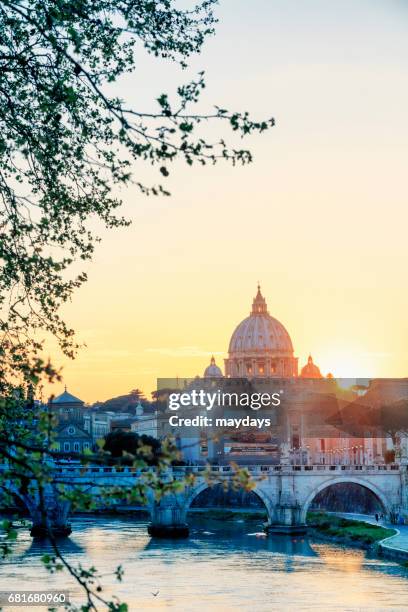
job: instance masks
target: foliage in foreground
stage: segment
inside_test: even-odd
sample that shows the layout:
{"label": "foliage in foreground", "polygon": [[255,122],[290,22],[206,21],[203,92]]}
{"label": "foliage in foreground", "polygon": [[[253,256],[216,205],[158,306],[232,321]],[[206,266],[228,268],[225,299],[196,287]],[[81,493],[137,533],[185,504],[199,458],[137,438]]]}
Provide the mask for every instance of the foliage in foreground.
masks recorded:
{"label": "foliage in foreground", "polygon": [[[93,509],[91,495],[69,489],[61,479],[57,482],[51,465],[58,456],[53,437],[56,423],[48,411],[37,412],[34,398],[43,379],[54,381],[60,374],[42,359],[44,336],[52,334],[65,354],[74,358],[77,347],[73,331],[61,316],[60,309],[88,277],[77,265],[92,258],[98,238],[92,230],[101,221],[108,229],[129,225],[118,213],[120,188],[133,184],[144,194],[169,195],[164,185],[146,185],[140,174],[144,165],[156,167],[161,181],[166,179],[174,162],[213,164],[221,160],[243,165],[252,161],[250,150],[226,144],[223,134],[207,139],[204,128],[209,121],[225,125],[238,137],[264,131],[274,124],[273,119],[253,121],[247,112],[234,112],[216,105],[207,112],[192,111],[205,87],[204,73],[177,87],[174,95],[159,90],[152,109],[132,108],[113,92],[113,83],[136,68],[136,51],[144,50],[153,56],[175,62],[185,69],[190,54],[199,53],[206,38],[215,32],[214,0],[202,0],[189,9],[182,9],[172,0],[2,0],[0,7],[0,460],[8,466],[0,477],[4,497],[37,492],[44,525],[48,525],[48,509],[44,492],[51,483],[76,508]],[[122,612],[126,604],[102,598],[103,585],[96,568],[73,567],[60,553],[52,530],[47,531],[54,552],[43,559],[50,572],[65,570],[83,587],[86,597],[83,612],[101,607]],[[129,500],[142,499],[149,488],[157,497],[189,484],[166,479],[167,468],[177,457],[171,443],[163,445],[155,472],[147,470],[128,493]],[[153,449],[132,456],[132,465],[143,470]],[[6,522],[3,551],[6,555],[17,532]],[[82,457],[83,465],[112,459],[102,453]],[[237,469],[237,486],[247,486],[247,475]],[[122,496],[124,491],[109,490],[106,497]],[[118,567],[117,578],[122,580],[123,570]]]}
{"label": "foliage in foreground", "polygon": [[[178,9],[174,0],[3,0],[0,4],[0,330],[3,334],[0,351],[9,376],[28,360],[27,346],[38,352],[41,337],[32,333],[36,329],[54,334],[66,355],[75,355],[74,333],[59,315],[60,308],[86,279],[86,274],[72,264],[91,259],[98,239],[93,230],[96,219],[109,228],[129,225],[118,213],[121,187],[136,185],[142,194],[170,195],[163,185],[148,186],[141,175],[145,164],[156,168],[160,179],[165,180],[177,159],[188,164],[214,164],[221,160],[243,165],[252,161],[251,152],[238,146],[227,146],[223,135],[206,138],[205,125],[209,121],[223,124],[238,136],[264,131],[273,125],[273,120],[253,121],[246,112],[235,112],[216,106],[205,112],[192,110],[205,87],[204,73],[178,88],[173,96],[159,90],[151,109],[130,107],[116,94],[112,84],[136,69],[136,53],[144,52],[185,66],[189,56],[200,51],[204,40],[213,33],[216,20],[212,10],[216,0],[203,0],[189,10]],[[135,78],[133,82],[137,88],[144,87]]]}
{"label": "foliage in foreground", "polygon": [[159,440],[146,435],[139,435],[135,432],[119,431],[108,433],[105,439],[103,449],[106,453],[110,453],[113,460],[119,460],[124,465],[132,465],[132,457],[140,457],[149,465],[156,465],[160,462],[161,450],[161,444]]}
{"label": "foliage in foreground", "polygon": [[[127,609],[124,603],[114,597],[109,599],[105,596],[104,578],[94,566],[88,567],[67,561],[60,551],[58,539],[53,533],[46,493],[50,485],[57,491],[60,500],[70,504],[71,512],[80,511],[91,512],[97,510],[100,502],[107,507],[115,508],[115,503],[146,506],[159,503],[163,496],[183,493],[185,488],[194,484],[195,476],[193,472],[180,475],[171,471],[172,464],[181,460],[180,452],[171,439],[163,439],[159,445],[153,439],[153,447],[148,444],[150,438],[133,436],[131,442],[136,444],[126,452],[123,448],[117,458],[102,446],[97,452],[90,452],[79,456],[83,468],[92,465],[115,465],[123,470],[123,461],[139,474],[130,487],[105,486],[100,488],[98,503],[89,487],[76,488],[63,474],[54,473],[55,462],[65,456],[55,448],[55,416],[48,412],[40,412],[21,393],[19,397],[0,399],[0,456],[2,460],[2,470],[0,474],[0,484],[3,506],[12,507],[16,497],[22,500],[27,496],[37,499],[41,521],[47,532],[51,552],[44,555],[42,561],[50,573],[65,571],[80,584],[86,597],[86,603],[79,608],[82,612],[101,609],[122,612]],[[0,540],[0,550],[5,557],[12,553],[18,531],[12,521],[6,519],[2,525],[3,531]],[[233,464],[229,473],[228,485],[236,488],[243,487],[249,490],[254,486],[248,472]],[[200,472],[210,486],[217,482],[217,477],[210,470]],[[120,566],[113,572],[116,579],[121,582],[125,574],[125,569]],[[66,609],[73,611],[79,610],[75,605],[69,605]]]}

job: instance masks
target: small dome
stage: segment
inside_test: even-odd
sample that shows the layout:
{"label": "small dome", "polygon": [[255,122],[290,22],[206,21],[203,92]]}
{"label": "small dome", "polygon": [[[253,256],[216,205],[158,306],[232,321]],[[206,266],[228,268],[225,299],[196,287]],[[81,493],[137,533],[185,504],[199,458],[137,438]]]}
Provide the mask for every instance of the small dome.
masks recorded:
{"label": "small dome", "polygon": [[311,355],[309,355],[307,364],[302,368],[300,376],[303,378],[322,378],[322,376],[320,370],[317,365],[313,364],[313,360]]}
{"label": "small dome", "polygon": [[204,373],[204,378],[216,378],[223,377],[223,374],[221,370],[216,364],[214,356],[212,356],[210,364],[205,370]]}

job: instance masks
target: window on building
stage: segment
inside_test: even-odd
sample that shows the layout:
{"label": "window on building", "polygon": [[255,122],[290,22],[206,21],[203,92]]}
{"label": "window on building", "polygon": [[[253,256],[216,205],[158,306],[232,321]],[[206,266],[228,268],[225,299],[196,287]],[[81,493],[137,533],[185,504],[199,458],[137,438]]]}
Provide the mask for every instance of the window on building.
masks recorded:
{"label": "window on building", "polygon": [[69,452],[70,450],[70,442],[64,442],[64,452]]}
{"label": "window on building", "polygon": [[89,442],[85,442],[84,441],[83,446],[84,451],[85,449],[89,449],[90,447],[90,446]]}
{"label": "window on building", "polygon": [[80,450],[80,446],[79,442],[74,442],[73,447],[73,451],[75,452],[79,452]]}

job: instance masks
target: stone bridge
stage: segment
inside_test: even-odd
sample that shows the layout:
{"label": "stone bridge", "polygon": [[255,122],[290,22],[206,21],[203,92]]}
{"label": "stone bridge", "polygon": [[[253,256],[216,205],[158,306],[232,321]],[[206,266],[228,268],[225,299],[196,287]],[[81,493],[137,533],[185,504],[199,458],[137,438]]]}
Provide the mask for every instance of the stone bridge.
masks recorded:
{"label": "stone bridge", "polygon": [[0,489],[8,496],[19,500],[29,513],[32,523],[30,532],[33,537],[42,537],[46,536],[50,528],[56,536],[68,536],[72,532],[68,519],[71,505],[69,501],[61,499],[59,492],[56,486],[50,483],[45,484],[41,493],[35,483],[30,483],[30,486],[17,487],[14,482],[3,481]]}
{"label": "stone bridge", "polygon": [[[379,501],[387,518],[392,521],[399,513],[408,518],[408,466],[389,465],[374,466],[306,465],[304,466],[250,466],[246,468],[250,473],[254,484],[253,492],[263,501],[268,518],[266,528],[268,532],[283,533],[304,533],[306,529],[306,518],[309,507],[316,496],[325,489],[337,483],[354,483],[371,491]],[[179,469],[183,478],[185,474],[192,471],[195,475],[195,483],[176,498],[172,496],[163,499],[160,504],[151,508],[152,523],[149,530],[152,535],[164,535],[168,532],[178,531],[175,525],[179,524],[181,535],[188,532],[187,513],[194,499],[210,485],[200,473],[201,467],[190,468],[176,468],[172,471],[177,475]],[[216,483],[231,479],[232,471],[228,465],[211,469],[217,473],[212,475]]]}
{"label": "stone bridge", "polygon": [[[306,531],[306,516],[309,507],[318,493],[336,483],[354,483],[371,491],[381,504],[385,515],[391,520],[398,514],[408,518],[408,465],[293,465],[263,466],[247,466],[254,483],[254,493],[263,501],[268,517],[266,528],[269,532],[298,533]],[[193,501],[209,485],[204,466],[185,466],[169,469],[165,477],[168,481],[183,480],[187,475],[194,474],[194,482],[179,493],[166,495],[158,502],[154,501],[153,491],[148,492],[149,503],[147,508],[151,518],[149,534],[165,537],[188,536],[187,513]],[[132,488],[144,474],[133,467],[83,467],[79,466],[55,466],[56,480],[61,480],[70,488],[89,492],[97,497],[101,490],[111,487]],[[49,486],[47,504],[52,510],[50,521],[58,534],[69,533],[67,501],[59,500],[56,488]],[[43,518],[38,514],[38,501],[32,495],[30,499],[23,499],[30,512],[33,522],[32,535],[40,535],[43,528]],[[230,466],[212,466],[211,478],[214,483],[230,481],[234,472]]]}

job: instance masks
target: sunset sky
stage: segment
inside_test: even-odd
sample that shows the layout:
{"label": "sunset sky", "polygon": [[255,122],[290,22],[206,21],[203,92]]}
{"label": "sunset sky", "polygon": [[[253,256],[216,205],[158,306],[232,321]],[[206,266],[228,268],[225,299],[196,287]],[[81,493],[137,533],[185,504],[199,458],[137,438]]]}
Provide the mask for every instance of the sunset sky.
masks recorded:
{"label": "sunset sky", "polygon": [[[64,378],[69,390],[88,402],[103,400],[139,386],[149,395],[157,377],[201,375],[213,352],[221,367],[233,329],[249,312],[259,279],[271,313],[285,325],[292,339],[296,355],[303,366],[310,351],[324,374],[330,371],[337,376],[408,376],[406,350],[408,343],[407,237],[408,47],[408,4],[402,0],[250,0],[222,0],[217,11],[220,20],[215,37],[208,39],[201,55],[192,59],[189,70],[182,73],[177,67],[147,57],[141,49],[137,71],[118,84],[117,93],[139,109],[155,109],[154,100],[163,92],[172,91],[205,68],[207,85],[200,109],[216,104],[234,110],[249,110],[255,118],[275,117],[277,126],[268,133],[243,141],[254,153],[254,164],[241,168],[174,165],[166,185],[172,193],[172,198],[146,198],[133,188],[123,190],[123,213],[133,220],[131,228],[100,233],[103,240],[88,271],[90,279],[63,313],[77,331],[79,340],[86,343],[75,362],[67,362],[52,351],[54,362],[64,365]],[[134,166],[136,180],[157,183],[159,174],[140,163]],[[218,133],[209,125],[210,137]]]}

